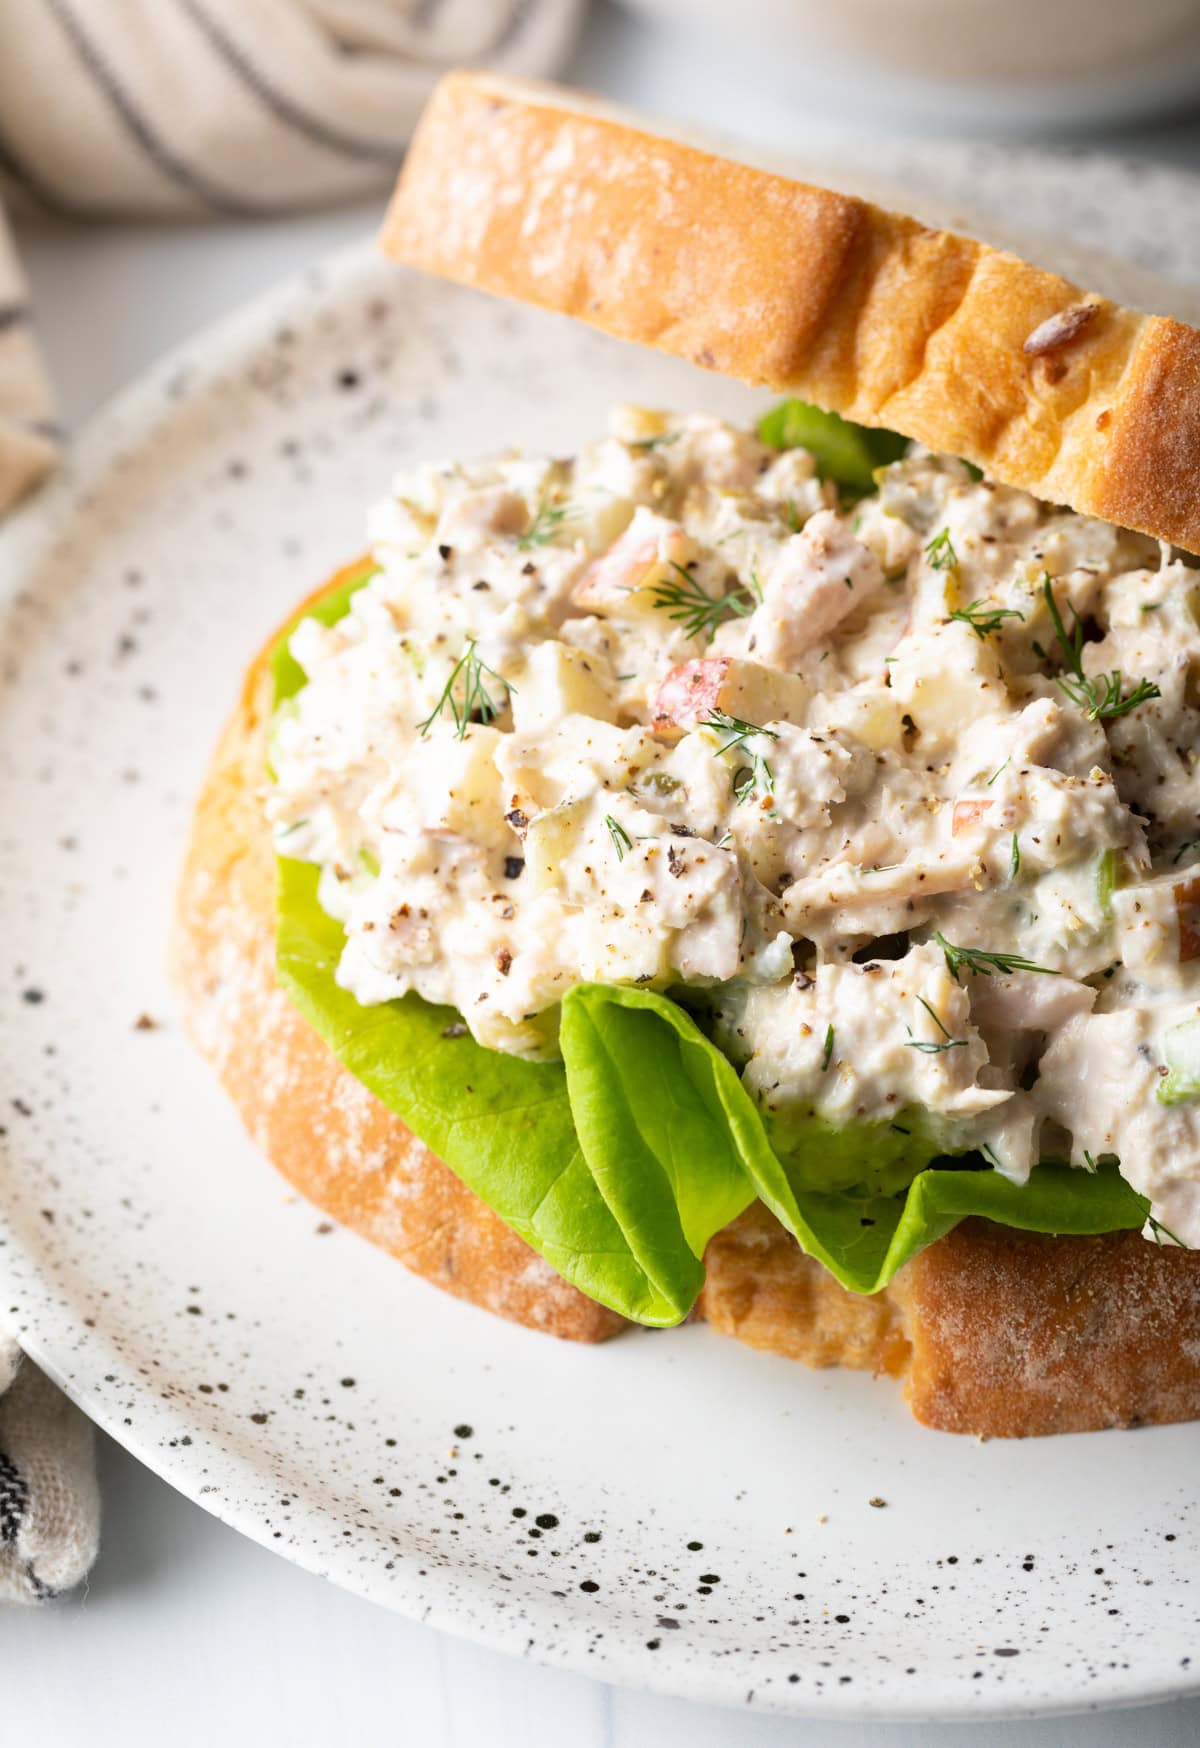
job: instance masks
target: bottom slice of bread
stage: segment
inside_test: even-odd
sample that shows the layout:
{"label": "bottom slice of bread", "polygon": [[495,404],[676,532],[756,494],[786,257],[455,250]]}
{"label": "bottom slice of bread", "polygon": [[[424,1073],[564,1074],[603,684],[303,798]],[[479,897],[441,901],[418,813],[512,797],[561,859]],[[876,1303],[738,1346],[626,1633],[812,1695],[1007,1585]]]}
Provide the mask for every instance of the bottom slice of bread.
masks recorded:
{"label": "bottom slice of bread", "polygon": [[[1047,1238],[970,1220],[912,1261],[885,1292],[867,1299],[847,1292],[758,1205],[712,1240],[698,1314],[746,1343],[817,1366],[842,1365],[903,1378],[914,1414],[928,1426],[983,1436],[1024,1436],[1200,1418],[1200,1253],[1157,1246],[1130,1232],[1095,1238]],[[274,967],[274,854],[261,809],[271,688],[265,652],[250,671],[238,706],[222,737],[198,802],[178,902],[171,966],[190,1033],[213,1065],[256,1143],[286,1178],[319,1208],[456,1296],[521,1324],[585,1343],[603,1340],[626,1325],[563,1281],[341,1065],[278,987]]]}
{"label": "bottom slice of bread", "polygon": [[749,1344],[818,1366],[837,1364],[902,1377],[914,1416],[929,1427],[987,1437],[1019,1437],[1200,1419],[1200,1253],[1157,1245],[1130,1231],[1095,1237],[1047,1237],[969,1219],[906,1265],[884,1293],[865,1298],[847,1293],[759,1204],[711,1241],[700,1309],[714,1326]]}

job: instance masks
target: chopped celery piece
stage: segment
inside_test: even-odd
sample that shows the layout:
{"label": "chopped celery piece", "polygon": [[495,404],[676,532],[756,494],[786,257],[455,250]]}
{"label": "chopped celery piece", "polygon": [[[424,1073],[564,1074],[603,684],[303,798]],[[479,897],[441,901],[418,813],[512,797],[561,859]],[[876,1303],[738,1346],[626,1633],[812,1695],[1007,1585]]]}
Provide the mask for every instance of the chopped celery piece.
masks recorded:
{"label": "chopped celery piece", "polygon": [[1183,1022],[1169,1029],[1165,1035],[1163,1045],[1164,1054],[1169,1073],[1158,1082],[1157,1095],[1158,1102],[1165,1105],[1180,1104],[1200,1097],[1200,1017]]}

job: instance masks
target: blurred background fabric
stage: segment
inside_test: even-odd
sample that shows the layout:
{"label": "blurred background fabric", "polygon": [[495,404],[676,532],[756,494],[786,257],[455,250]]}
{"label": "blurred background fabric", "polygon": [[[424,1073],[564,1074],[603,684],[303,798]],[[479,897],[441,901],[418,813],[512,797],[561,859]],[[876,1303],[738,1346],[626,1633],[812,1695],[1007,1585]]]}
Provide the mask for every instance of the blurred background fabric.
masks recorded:
{"label": "blurred background fabric", "polygon": [[[585,0],[4,0],[0,10],[0,191],[10,204],[31,203],[61,215],[92,220],[133,215],[262,218],[349,198],[391,182],[427,93],[446,67],[477,62],[514,73],[551,74],[572,49]],[[27,492],[53,467],[59,437],[48,375],[35,346],[24,282],[0,211],[0,514]]]}

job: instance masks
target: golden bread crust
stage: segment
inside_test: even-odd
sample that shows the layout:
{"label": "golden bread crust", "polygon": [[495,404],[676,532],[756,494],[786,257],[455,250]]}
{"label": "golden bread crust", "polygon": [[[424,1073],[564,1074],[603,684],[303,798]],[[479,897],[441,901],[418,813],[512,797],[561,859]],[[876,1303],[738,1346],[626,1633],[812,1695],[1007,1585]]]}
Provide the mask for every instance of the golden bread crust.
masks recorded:
{"label": "golden bread crust", "polygon": [[556,88],[482,73],[454,73],[443,79],[423,115],[383,228],[380,244],[395,259],[465,284],[577,317],[625,340],[652,345],[733,377],[796,394],[862,423],[887,427],[978,464],[993,479],[1200,552],[1200,333],[1177,322],[1132,311],[1004,252],[832,191],[811,187],[653,134]]}
{"label": "golden bread crust", "polygon": [[906,1393],[916,1418],[928,1426],[983,1436],[1021,1437],[1200,1419],[1200,1254],[1150,1242],[1133,1230],[1092,1237],[1047,1237],[969,1220],[915,1259],[896,1281],[913,1349]]}

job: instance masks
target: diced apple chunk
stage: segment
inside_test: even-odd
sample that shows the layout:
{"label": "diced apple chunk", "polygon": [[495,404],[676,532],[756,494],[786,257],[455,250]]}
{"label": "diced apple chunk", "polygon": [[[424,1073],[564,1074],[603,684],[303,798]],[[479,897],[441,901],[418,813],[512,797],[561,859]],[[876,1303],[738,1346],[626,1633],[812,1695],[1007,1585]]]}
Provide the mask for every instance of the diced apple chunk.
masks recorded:
{"label": "diced apple chunk", "polygon": [[653,728],[658,735],[676,739],[720,712],[759,724],[780,720],[798,721],[806,709],[811,693],[800,678],[728,656],[691,660],[672,668],[661,684],[654,705]]}
{"label": "diced apple chunk", "polygon": [[[430,738],[403,774],[398,792],[386,803],[380,818],[385,828],[412,832],[414,825],[431,833],[453,833],[497,842],[502,836],[500,777],[493,758],[503,736],[491,726],[471,724],[461,738]],[[417,819],[412,818],[414,801]]]}
{"label": "diced apple chunk", "polygon": [[548,729],[568,715],[580,714],[606,722],[615,721],[615,708],[595,670],[595,659],[583,651],[556,641],[549,641],[532,647],[522,670],[517,673],[511,696],[514,726],[518,733]]}
{"label": "diced apple chunk", "polygon": [[655,591],[681,579],[675,566],[682,568],[697,555],[694,543],[678,523],[639,506],[629,526],[611,548],[588,566],[573,593],[574,604],[589,612],[618,619],[644,619],[662,612],[661,596]]}
{"label": "diced apple chunk", "polygon": [[1194,873],[1182,877],[1170,874],[1139,884],[1116,888],[1110,895],[1122,962],[1133,973],[1153,987],[1172,986],[1178,981],[1178,967],[1200,957],[1200,874]]}

